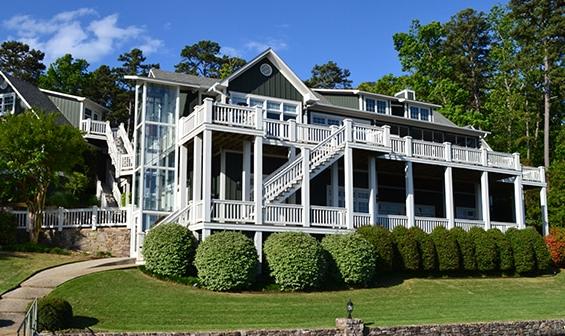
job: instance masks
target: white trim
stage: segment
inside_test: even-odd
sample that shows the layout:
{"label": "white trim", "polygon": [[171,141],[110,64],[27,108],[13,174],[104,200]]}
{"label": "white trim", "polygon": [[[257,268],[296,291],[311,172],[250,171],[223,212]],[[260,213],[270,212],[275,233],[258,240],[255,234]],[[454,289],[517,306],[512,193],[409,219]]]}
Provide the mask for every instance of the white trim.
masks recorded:
{"label": "white trim", "polygon": [[[250,99],[263,100],[263,105],[262,109],[264,114],[264,118],[267,118],[268,109],[265,103],[268,101],[284,104],[293,105],[297,106],[296,113],[292,114],[295,115],[295,119],[300,123],[300,117],[302,114],[302,105],[300,101],[289,100],[258,95],[243,93],[236,91],[231,91],[229,98],[231,99],[232,97],[246,100],[248,107],[255,107],[250,105]],[[284,121],[283,117],[285,113],[284,108],[280,110],[280,115],[279,120]],[[287,112],[287,115],[293,113]]]}
{"label": "white trim", "polygon": [[86,97],[77,96],[65,93],[39,88],[39,90],[45,93],[51,93],[49,94],[59,95],[67,98],[71,98],[76,100],[79,101],[83,101],[87,99]]}

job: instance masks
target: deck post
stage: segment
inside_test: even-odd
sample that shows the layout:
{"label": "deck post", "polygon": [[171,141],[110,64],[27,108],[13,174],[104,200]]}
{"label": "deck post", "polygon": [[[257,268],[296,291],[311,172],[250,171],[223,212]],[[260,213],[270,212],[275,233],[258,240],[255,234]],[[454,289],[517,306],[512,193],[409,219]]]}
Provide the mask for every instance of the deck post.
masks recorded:
{"label": "deck post", "polygon": [[180,145],[179,173],[178,196],[179,194],[178,200],[178,204],[177,206],[179,210],[184,207],[187,203],[187,177],[188,171],[187,173],[188,157],[188,149],[185,145]]}
{"label": "deck post", "polygon": [[543,185],[540,190],[540,206],[542,214],[542,227],[543,235],[545,236],[549,235],[548,209],[547,208],[547,189],[545,172],[545,168],[542,166],[539,167],[540,174],[540,178]]}
{"label": "deck post", "polygon": [[98,222],[98,208],[97,206],[93,206],[92,209],[92,217],[91,224],[92,230],[96,230]]}
{"label": "deck post", "polygon": [[489,176],[487,171],[483,171],[481,175],[481,204],[482,202],[481,210],[483,222],[484,222],[485,230],[491,229],[490,213],[490,209],[489,186]]}
{"label": "deck post", "polygon": [[391,126],[387,125],[382,126],[382,127],[384,131],[383,136],[383,146],[387,147],[391,147],[390,132],[390,127]]}
{"label": "deck post", "polygon": [[211,98],[205,98],[203,102],[204,107],[203,112],[204,112],[203,119],[203,123],[212,123],[213,121],[213,110],[214,100]]}
{"label": "deck post", "polygon": [[259,225],[263,224],[263,140],[262,136],[256,136],[254,143],[254,187],[254,194],[255,216],[255,224]]}
{"label": "deck post", "polygon": [[[288,120],[289,130],[289,141],[292,142],[296,142],[297,140],[297,123],[295,119],[290,119]],[[281,134],[283,134],[282,131]]]}
{"label": "deck post", "polygon": [[[414,195],[413,172],[413,164],[410,160],[405,163],[405,183],[406,205],[407,227],[409,228],[414,227],[415,223],[415,214]],[[408,146],[408,140],[407,143]]]}
{"label": "deck post", "polygon": [[250,197],[251,189],[250,191],[251,183],[251,141],[243,141],[243,153],[242,158],[243,156],[242,169],[242,201],[248,201]]}
{"label": "deck post", "polygon": [[[62,232],[64,220],[64,208],[62,207],[58,207],[58,227],[57,225],[59,233],[61,230]],[[95,227],[92,228],[95,229]]]}
{"label": "deck post", "polygon": [[445,213],[448,224],[447,228],[452,229],[455,224],[454,208],[453,187],[453,178],[452,167],[445,167],[444,175],[445,199]]}
{"label": "deck post", "polygon": [[258,257],[257,274],[260,274],[262,270],[263,248],[263,237],[262,232],[258,231],[257,230],[254,234],[254,244]]}
{"label": "deck post", "polygon": [[301,196],[301,200],[303,212],[303,227],[310,227],[310,149],[306,147],[302,149],[302,175]]}
{"label": "deck post", "polygon": [[202,214],[197,214],[196,209],[195,202],[201,200],[202,180],[202,135],[196,135],[193,140],[193,170],[192,193],[192,198],[194,209],[193,207],[191,222],[196,223],[197,218],[201,218]]}
{"label": "deck post", "polygon": [[412,137],[410,136],[406,136],[404,137],[405,141],[405,152],[406,156],[411,157],[412,155]]}
{"label": "deck post", "polygon": [[212,130],[204,130],[203,133],[202,161],[202,199],[203,221],[206,223],[210,222],[211,218],[211,191],[212,175],[211,177],[212,169]]}
{"label": "deck post", "polygon": [[[354,207],[354,200],[353,196],[354,192],[353,179],[353,150],[347,143],[345,147],[344,164],[344,183],[345,198],[346,218],[346,227],[350,230],[354,229],[353,217]],[[350,132],[348,132],[350,135],[351,136]]]}
{"label": "deck post", "polygon": [[254,119],[255,124],[255,128],[258,130],[263,130],[263,110],[261,107],[257,106],[255,108],[255,116],[254,114],[255,120]]}
{"label": "deck post", "polygon": [[513,153],[514,168],[520,173],[516,176],[514,180],[514,198],[515,204],[514,204],[516,223],[519,229],[525,228],[525,213],[523,192],[522,177],[522,170],[519,153]]}
{"label": "deck post", "polygon": [[376,225],[377,221],[377,214],[378,210],[377,207],[378,185],[376,168],[376,158],[374,155],[370,155],[368,164],[369,190],[369,202],[368,206],[370,217],[370,225]]}

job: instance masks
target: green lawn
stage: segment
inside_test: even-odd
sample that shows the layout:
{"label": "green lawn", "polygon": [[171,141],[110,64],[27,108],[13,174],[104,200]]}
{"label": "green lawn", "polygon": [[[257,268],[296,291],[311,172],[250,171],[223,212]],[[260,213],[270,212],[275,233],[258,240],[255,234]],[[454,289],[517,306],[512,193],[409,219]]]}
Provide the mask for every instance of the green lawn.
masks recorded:
{"label": "green lawn", "polygon": [[66,263],[79,260],[83,260],[87,257],[79,255],[63,255],[39,253],[15,252],[0,252],[0,293],[1,293],[15,286],[35,272],[49,267]]}
{"label": "green lawn", "polygon": [[51,295],[64,298],[71,302],[75,315],[86,317],[93,329],[102,330],[137,331],[180,331],[314,327],[334,327],[336,317],[345,315],[345,305],[350,296],[355,305],[354,317],[360,318],[370,325],[391,325],[554,318],[562,318],[565,314],[565,276],[563,272],[555,277],[479,279],[408,279],[386,287],[323,293],[216,293],[153,279],[136,269],[129,269],[92,274],[68,282],[57,288]]}

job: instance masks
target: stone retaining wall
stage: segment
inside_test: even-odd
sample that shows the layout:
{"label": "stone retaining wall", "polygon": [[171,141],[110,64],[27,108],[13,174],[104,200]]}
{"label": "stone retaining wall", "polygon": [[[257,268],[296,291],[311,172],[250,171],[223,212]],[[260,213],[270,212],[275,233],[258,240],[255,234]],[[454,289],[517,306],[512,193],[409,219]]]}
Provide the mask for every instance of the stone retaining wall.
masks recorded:
{"label": "stone retaining wall", "polygon": [[69,249],[78,250],[91,253],[111,253],[112,256],[119,257],[128,257],[130,252],[130,229],[122,227],[99,227],[94,230],[90,228],[66,228],[61,231],[56,230],[43,230],[40,238],[40,242],[50,244]]}
{"label": "stone retaining wall", "polygon": [[[463,324],[430,325],[414,326],[363,328],[363,323],[347,323],[352,329],[342,329],[343,323],[338,321],[338,328],[332,329],[323,329],[265,330],[238,331],[226,332],[162,332],[117,333],[108,332],[94,333],[98,336],[348,336],[359,335],[360,326],[364,336],[446,336],[450,335],[465,336],[477,335],[486,336],[550,336],[565,335],[565,320],[541,320],[539,321],[499,322]],[[91,332],[85,333],[67,333],[66,336],[92,336]]]}

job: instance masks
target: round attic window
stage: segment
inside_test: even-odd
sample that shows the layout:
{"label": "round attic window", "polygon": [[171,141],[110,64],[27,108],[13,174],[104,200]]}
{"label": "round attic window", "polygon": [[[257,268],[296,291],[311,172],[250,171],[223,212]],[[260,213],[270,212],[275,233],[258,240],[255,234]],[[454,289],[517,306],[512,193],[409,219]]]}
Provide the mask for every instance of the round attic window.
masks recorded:
{"label": "round attic window", "polygon": [[267,77],[271,75],[273,70],[272,71],[272,67],[269,64],[265,63],[260,66],[260,71],[262,75],[267,76]]}

